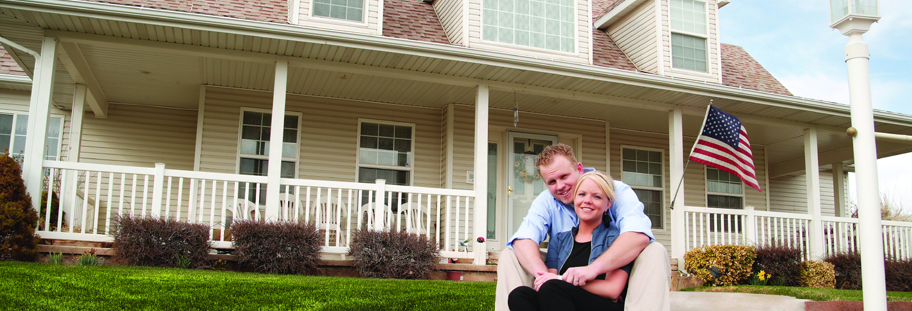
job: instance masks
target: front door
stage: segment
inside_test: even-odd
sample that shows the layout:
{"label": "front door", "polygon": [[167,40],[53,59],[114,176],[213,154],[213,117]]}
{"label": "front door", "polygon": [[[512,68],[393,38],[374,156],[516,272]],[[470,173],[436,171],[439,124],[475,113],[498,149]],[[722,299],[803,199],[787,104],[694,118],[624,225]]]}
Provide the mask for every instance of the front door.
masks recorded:
{"label": "front door", "polygon": [[508,191],[506,217],[507,221],[507,237],[512,236],[517,230],[522,222],[535,198],[543,191],[548,190],[535,166],[539,154],[546,147],[557,143],[557,136],[547,135],[511,132],[508,136],[507,179]]}

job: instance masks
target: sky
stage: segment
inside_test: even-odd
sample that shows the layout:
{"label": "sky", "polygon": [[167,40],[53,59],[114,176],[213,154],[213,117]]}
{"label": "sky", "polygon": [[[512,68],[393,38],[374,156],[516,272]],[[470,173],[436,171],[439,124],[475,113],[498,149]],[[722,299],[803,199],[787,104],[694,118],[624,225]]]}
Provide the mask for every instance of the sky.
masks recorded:
{"label": "sky", "polygon": [[[720,34],[722,42],[741,46],[796,96],[818,99],[845,104],[849,104],[847,69],[844,58],[844,50],[848,37],[829,27],[829,0],[733,0],[720,10]],[[880,0],[881,19],[863,37],[869,46],[873,106],[875,110],[882,110],[912,115],[912,96],[908,96],[912,89],[912,6],[908,5],[909,0]],[[877,160],[880,192],[896,204],[912,212],[912,154],[906,154]],[[849,175],[851,201],[855,202],[854,174]]]}

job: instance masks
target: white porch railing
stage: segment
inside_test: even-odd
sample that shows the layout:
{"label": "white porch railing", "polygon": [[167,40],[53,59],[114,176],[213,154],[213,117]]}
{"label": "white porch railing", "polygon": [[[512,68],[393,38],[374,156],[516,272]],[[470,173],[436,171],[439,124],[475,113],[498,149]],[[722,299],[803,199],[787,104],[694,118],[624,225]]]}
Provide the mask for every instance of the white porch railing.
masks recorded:
{"label": "white porch railing", "polygon": [[[809,258],[809,251],[812,247],[810,238],[812,217],[806,214],[758,211],[751,207],[741,210],[684,206],[684,225],[687,234],[683,241],[687,250],[704,246],[727,244],[750,245],[763,245],[772,244],[789,246],[801,249],[805,260],[818,258]],[[816,233],[822,235],[824,255],[831,255],[843,252],[858,251],[857,239],[858,233],[856,218],[821,216],[822,232]],[[885,254],[887,258],[898,259],[912,259],[912,223],[908,222],[882,221]]]}
{"label": "white porch railing", "polygon": [[[181,221],[208,224],[210,228],[210,238],[215,248],[232,248],[229,225],[236,219],[266,219],[265,196],[267,177],[166,169],[163,164],[148,168],[53,161],[44,161],[44,166],[54,176],[60,175],[60,186],[49,183],[50,191],[62,194],[56,224],[51,222],[50,207],[42,218],[37,232],[42,238],[105,242],[113,241],[111,223],[118,214],[172,218]],[[359,228],[390,230],[398,229],[421,234],[438,243],[442,258],[473,258],[472,247],[460,247],[458,242],[470,239],[474,202],[474,191],[387,185],[381,181],[373,184],[296,179],[281,179],[277,220],[301,221],[316,224],[321,231],[324,253],[347,253],[353,231]],[[485,251],[483,247],[475,247],[479,251]]]}

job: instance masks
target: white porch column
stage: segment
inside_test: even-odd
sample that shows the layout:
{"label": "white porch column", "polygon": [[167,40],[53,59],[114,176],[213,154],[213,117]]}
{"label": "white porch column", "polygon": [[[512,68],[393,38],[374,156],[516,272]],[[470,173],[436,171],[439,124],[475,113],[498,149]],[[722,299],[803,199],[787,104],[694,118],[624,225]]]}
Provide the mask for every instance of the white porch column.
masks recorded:
{"label": "white porch column", "polygon": [[832,164],[833,170],[832,168],[834,191],[834,208],[836,217],[845,217],[846,215],[845,171],[842,162],[836,162]]}
{"label": "white porch column", "polygon": [[56,52],[57,42],[56,38],[45,37],[42,42],[40,57],[36,61],[31,94],[23,172],[23,176],[28,193],[31,197],[33,207],[37,209],[40,205],[43,182],[43,161],[46,148],[47,129],[52,98],[56,59]]}
{"label": "white porch column", "polygon": [[453,189],[453,180],[454,158],[453,160],[454,152],[454,138],[455,132],[454,128],[455,118],[455,104],[451,103],[447,107],[447,121],[446,136],[447,134],[446,142],[445,185],[445,189]]}
{"label": "white porch column", "polygon": [[279,208],[280,186],[284,120],[286,100],[288,69],[288,62],[278,61],[276,63],[274,89],[272,111],[270,141],[268,152],[269,156],[267,172],[267,191],[266,198],[265,219],[270,220],[279,220]]}
{"label": "white porch column", "polygon": [[82,84],[76,84],[71,115],[70,129],[68,145],[69,147],[67,158],[67,162],[78,162],[81,148],[81,138],[84,114],[84,108],[87,90],[86,86]]}
{"label": "white porch column", "polygon": [[684,226],[685,215],[683,210],[685,197],[684,192],[684,186],[678,188],[684,174],[684,159],[683,126],[682,109],[676,106],[669,114],[669,160],[671,196],[674,197],[677,191],[677,196],[674,202],[670,215],[672,217],[671,228],[671,256],[678,259],[678,263],[683,263],[683,257],[687,250],[685,248],[686,234]]}
{"label": "white porch column", "polygon": [[489,86],[485,85],[479,85],[477,89],[475,119],[474,160],[474,188],[475,194],[473,235],[471,238],[473,244],[474,258],[474,265],[486,265],[487,243],[478,243],[473,241],[478,237],[482,237],[486,236],[487,213],[487,168],[488,166],[487,159],[489,123]]}
{"label": "white porch column", "polygon": [[820,180],[819,171],[817,129],[814,127],[804,130],[804,138],[807,205],[808,214],[812,217],[808,234],[809,242],[809,247],[808,251],[809,259],[816,260],[820,260],[824,254],[823,236],[821,214],[820,186],[819,181]]}

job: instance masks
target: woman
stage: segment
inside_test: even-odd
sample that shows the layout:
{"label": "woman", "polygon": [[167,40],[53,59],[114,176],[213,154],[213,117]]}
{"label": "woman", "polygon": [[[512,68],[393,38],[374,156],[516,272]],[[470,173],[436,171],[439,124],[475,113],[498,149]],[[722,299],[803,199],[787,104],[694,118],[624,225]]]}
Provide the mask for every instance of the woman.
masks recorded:
{"label": "woman", "polygon": [[600,276],[580,287],[576,286],[560,279],[560,274],[564,273],[568,268],[588,265],[606,250],[619,234],[618,227],[611,226],[606,214],[614,198],[614,180],[603,172],[593,171],[581,175],[575,187],[574,208],[579,220],[579,225],[570,231],[560,233],[551,237],[545,262],[549,272],[536,277],[534,289],[525,286],[514,289],[509,295],[508,302],[511,310],[559,310],[563,311],[576,310],[623,310],[624,306],[622,296],[632,264]]}

